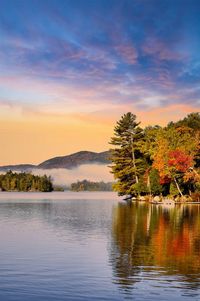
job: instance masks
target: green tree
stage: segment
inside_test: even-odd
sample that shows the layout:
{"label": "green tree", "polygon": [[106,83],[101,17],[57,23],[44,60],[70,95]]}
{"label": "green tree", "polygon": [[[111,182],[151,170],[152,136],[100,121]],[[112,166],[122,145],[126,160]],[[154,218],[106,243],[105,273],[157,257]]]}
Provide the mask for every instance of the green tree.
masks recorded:
{"label": "green tree", "polygon": [[9,171],[5,174],[0,175],[0,186],[1,190],[6,191],[40,191],[45,192],[52,191],[53,189],[51,178],[45,175],[41,177],[32,175],[33,174],[27,173],[14,173],[11,171]]}
{"label": "green tree", "polygon": [[144,135],[143,131],[139,126],[140,123],[136,121],[136,116],[130,112],[124,114],[117,123],[114,129],[114,135],[111,139],[110,143],[116,148],[111,149],[111,159],[112,163],[111,167],[114,177],[117,181],[113,186],[114,190],[118,191],[119,195],[128,195],[126,194],[134,195],[138,194],[135,184],[139,184],[139,179],[146,169],[147,165],[144,155],[141,150],[144,142]]}
{"label": "green tree", "polygon": [[169,123],[168,127],[172,126],[175,127],[185,126],[190,128],[196,131],[199,131],[200,129],[200,113],[198,112],[194,112],[189,114],[182,120],[179,120],[179,121],[175,123],[171,122]]}
{"label": "green tree", "polygon": [[160,180],[158,171],[155,169],[151,169],[149,176],[149,179],[151,187],[151,193],[154,195],[158,195],[162,193],[163,192],[163,188],[161,184],[160,185]]}

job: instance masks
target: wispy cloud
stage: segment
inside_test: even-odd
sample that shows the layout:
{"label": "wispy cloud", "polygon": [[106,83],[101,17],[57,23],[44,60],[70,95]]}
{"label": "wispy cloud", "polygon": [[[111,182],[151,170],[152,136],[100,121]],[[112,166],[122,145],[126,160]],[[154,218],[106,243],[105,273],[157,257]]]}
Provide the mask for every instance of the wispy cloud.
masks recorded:
{"label": "wispy cloud", "polygon": [[166,108],[179,107],[184,114],[183,106],[187,106],[190,111],[200,108],[200,91],[199,87],[200,73],[199,55],[200,43],[199,29],[200,24],[199,15],[200,3],[194,0],[185,2],[179,1],[141,1],[137,0],[113,1],[70,1],[55,0],[43,1],[16,1],[10,5],[10,1],[2,0],[0,14],[0,96],[1,118],[11,120],[15,117],[22,120],[31,118],[50,119],[56,121],[60,118],[61,122],[79,122],[89,124],[103,123],[110,124],[124,112],[131,110],[142,118],[151,112],[155,119],[155,124],[160,117],[153,112],[164,112],[166,122],[171,119],[171,111]]}

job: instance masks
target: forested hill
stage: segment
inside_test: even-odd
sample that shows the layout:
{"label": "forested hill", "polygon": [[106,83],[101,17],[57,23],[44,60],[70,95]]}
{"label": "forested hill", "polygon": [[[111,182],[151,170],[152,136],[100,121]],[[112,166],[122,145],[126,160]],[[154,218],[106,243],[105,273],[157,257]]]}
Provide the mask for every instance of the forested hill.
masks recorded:
{"label": "forested hill", "polygon": [[83,164],[89,164],[94,163],[105,164],[109,163],[109,152],[107,151],[99,153],[87,151],[82,151],[66,156],[56,157],[43,162],[36,167],[44,169],[61,168],[66,168],[68,169],[76,167]]}
{"label": "forested hill", "polygon": [[51,158],[37,165],[26,164],[14,165],[1,166],[0,171],[16,170],[17,171],[27,171],[32,169],[35,168],[45,169],[62,168],[70,169],[78,166],[84,164],[91,164],[95,163],[100,164],[108,164],[109,162],[109,151],[102,152],[98,153],[89,151],[81,151],[76,153],[69,155]]}

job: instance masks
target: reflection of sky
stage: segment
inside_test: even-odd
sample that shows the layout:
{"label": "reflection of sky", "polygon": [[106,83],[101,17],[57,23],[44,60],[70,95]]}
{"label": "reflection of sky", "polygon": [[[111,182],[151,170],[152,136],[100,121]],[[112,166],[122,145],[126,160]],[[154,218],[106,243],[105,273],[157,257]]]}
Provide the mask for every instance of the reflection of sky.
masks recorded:
{"label": "reflection of sky", "polygon": [[[200,23],[199,16],[200,2],[193,0],[159,1],[155,0],[145,1],[117,0],[87,1],[77,0],[58,1],[50,0],[38,1],[1,0],[0,19],[0,114],[1,120],[5,118],[27,120],[30,116],[34,119],[40,117],[45,123],[54,116],[68,119],[71,127],[77,122],[81,132],[83,124],[95,125],[99,123],[108,124],[109,129],[105,128],[104,139],[108,138],[108,133],[111,125],[122,113],[131,110],[138,114],[144,123],[156,123],[169,121],[172,117],[176,119],[199,108],[199,99],[200,93],[199,82],[200,66],[199,59],[200,37],[199,33]],[[35,160],[39,160],[39,156],[35,155]],[[63,153],[64,147],[58,149]],[[152,113],[150,120],[148,112]],[[78,151],[79,145],[75,146]]]}
{"label": "reflection of sky", "polygon": [[12,300],[18,300],[22,301],[29,300],[53,301],[76,300],[96,300],[96,297],[105,295],[108,301],[112,299],[114,293],[116,296],[115,300],[121,300],[118,297],[117,287],[107,279],[111,279],[111,269],[107,263],[107,245],[110,234],[111,220],[111,212],[114,201],[110,197],[103,194],[103,200],[91,199],[85,200],[78,196],[78,200],[67,195],[65,200],[36,200],[32,201],[28,200],[18,200],[11,202],[3,201],[0,206],[0,229],[1,243],[0,252],[1,256],[0,261],[0,299],[5,301]]}

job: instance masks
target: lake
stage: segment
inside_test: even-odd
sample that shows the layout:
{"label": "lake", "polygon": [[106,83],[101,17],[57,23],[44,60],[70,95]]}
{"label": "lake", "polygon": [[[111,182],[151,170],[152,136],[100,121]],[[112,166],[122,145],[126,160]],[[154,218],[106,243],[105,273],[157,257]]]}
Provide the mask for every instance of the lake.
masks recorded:
{"label": "lake", "polygon": [[170,208],[142,203],[138,204],[127,204],[123,202],[113,193],[81,193],[63,192],[59,193],[0,193],[0,301],[25,301],[100,300],[200,300],[200,205],[183,205]]}

